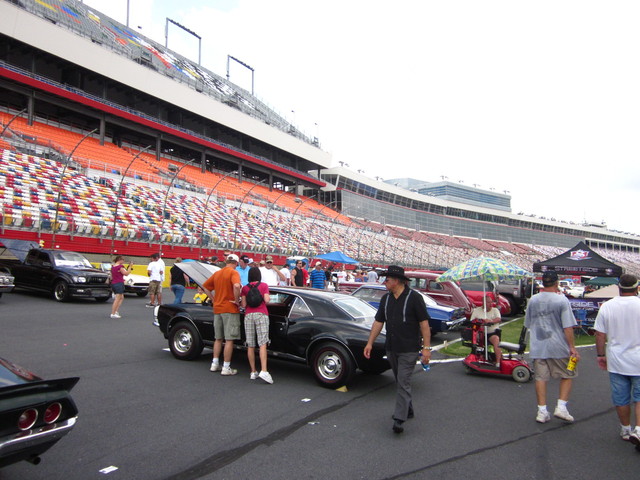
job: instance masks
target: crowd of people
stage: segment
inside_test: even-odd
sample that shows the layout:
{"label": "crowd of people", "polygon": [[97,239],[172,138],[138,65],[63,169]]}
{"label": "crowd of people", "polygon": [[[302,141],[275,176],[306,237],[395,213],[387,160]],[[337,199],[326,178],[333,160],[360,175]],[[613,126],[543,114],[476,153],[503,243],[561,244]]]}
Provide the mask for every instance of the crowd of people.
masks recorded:
{"label": "crowd of people", "polygon": [[[347,272],[337,271],[334,264],[323,265],[317,260],[309,273],[305,260],[298,260],[290,267],[287,263],[277,267],[270,255],[258,262],[248,256],[225,252],[224,262],[220,263],[216,257],[206,258],[207,263],[220,267],[197,291],[193,301],[200,302],[210,299],[213,307],[215,339],[210,370],[230,377],[239,373],[231,365],[234,343],[242,339],[240,313],[244,309],[244,327],[251,380],[261,379],[271,385],[273,379],[267,368],[267,347],[269,343],[269,286],[307,286],[326,290],[334,281],[379,282],[376,270]],[[537,410],[535,421],[545,424],[552,419],[547,407],[547,385],[553,379],[559,379],[559,393],[553,416],[568,423],[575,422],[568,409],[573,382],[578,376],[577,365],[581,357],[574,343],[574,330],[577,324],[569,301],[562,293],[557,272],[550,271],[543,273],[541,289],[530,300],[526,309],[524,325],[530,332],[530,357],[533,361]],[[637,276],[625,274],[620,277],[618,286],[620,295],[604,303],[599,310],[595,323],[597,361],[600,368],[609,372],[611,396],[620,424],[620,438],[634,444],[640,450],[640,316],[639,282]],[[364,354],[368,359],[375,339],[385,327],[385,346],[396,383],[396,396],[392,428],[395,433],[403,433],[405,421],[415,416],[411,393],[411,377],[417,361],[428,364],[431,357],[429,318],[424,301],[408,285],[409,281],[402,267],[390,265],[384,273],[384,284],[388,292],[381,300]],[[485,295],[483,303],[472,312],[472,319],[483,320],[499,366],[501,357],[499,332],[500,314],[491,295]],[[131,264],[125,267],[125,258],[119,255],[114,260],[111,272],[114,299],[110,318],[120,318],[119,309],[124,299],[124,279],[131,271]],[[165,266],[159,254],[153,253],[147,269],[151,307],[161,304]],[[181,263],[179,257],[171,269],[171,288],[175,296],[174,303],[181,303],[190,278],[175,265]],[[256,347],[261,369],[256,366]],[[635,426],[631,425],[635,413]]]}

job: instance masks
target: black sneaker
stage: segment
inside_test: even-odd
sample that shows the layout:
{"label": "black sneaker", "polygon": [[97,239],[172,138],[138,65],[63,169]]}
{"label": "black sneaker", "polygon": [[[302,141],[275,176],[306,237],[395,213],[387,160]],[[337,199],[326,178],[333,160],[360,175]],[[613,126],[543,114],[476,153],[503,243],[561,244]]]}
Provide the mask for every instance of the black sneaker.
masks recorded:
{"label": "black sneaker", "polygon": [[403,426],[402,425],[403,422],[399,420],[395,420],[392,428],[394,433],[399,434],[403,432],[404,430]]}

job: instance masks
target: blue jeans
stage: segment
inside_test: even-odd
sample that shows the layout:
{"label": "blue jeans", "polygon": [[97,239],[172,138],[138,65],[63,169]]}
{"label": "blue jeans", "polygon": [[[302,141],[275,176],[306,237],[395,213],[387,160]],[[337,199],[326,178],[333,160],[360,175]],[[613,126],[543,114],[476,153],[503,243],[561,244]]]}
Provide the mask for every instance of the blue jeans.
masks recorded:
{"label": "blue jeans", "polygon": [[185,286],[178,284],[172,284],[171,287],[170,287],[175,296],[175,300],[174,300],[173,304],[181,304],[183,301],[183,296],[185,292]]}
{"label": "blue jeans", "polygon": [[609,372],[612,395],[612,401],[615,406],[626,406],[632,403],[640,402],[640,376],[631,376]]}

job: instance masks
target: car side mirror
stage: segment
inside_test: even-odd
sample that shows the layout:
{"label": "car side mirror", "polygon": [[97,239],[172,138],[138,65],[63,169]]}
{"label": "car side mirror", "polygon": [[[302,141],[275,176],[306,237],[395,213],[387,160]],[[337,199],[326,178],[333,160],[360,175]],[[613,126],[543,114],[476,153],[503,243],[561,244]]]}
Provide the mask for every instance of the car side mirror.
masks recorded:
{"label": "car side mirror", "polygon": [[49,262],[43,262],[42,265],[44,268],[51,268],[52,266],[53,265]]}

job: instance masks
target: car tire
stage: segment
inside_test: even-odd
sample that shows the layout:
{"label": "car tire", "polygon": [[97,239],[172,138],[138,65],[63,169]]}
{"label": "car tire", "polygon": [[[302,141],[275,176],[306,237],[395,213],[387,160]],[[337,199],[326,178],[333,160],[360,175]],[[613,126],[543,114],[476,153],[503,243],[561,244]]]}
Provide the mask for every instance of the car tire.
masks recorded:
{"label": "car tire", "polygon": [[148,293],[147,291],[140,291],[135,294],[139,297],[146,297]]}
{"label": "car tire", "polygon": [[60,280],[55,283],[53,290],[53,296],[56,301],[61,302],[65,302],[69,301],[70,297],[69,286],[67,282]]}
{"label": "car tire", "polygon": [[532,377],[531,371],[526,367],[522,365],[518,365],[513,369],[512,373],[512,377],[516,382],[521,383],[526,383],[530,381]]}
{"label": "car tire", "polygon": [[517,304],[512,296],[505,296],[509,303],[511,312],[509,314],[514,316],[520,313],[520,310]]}
{"label": "car tire", "polygon": [[182,360],[193,360],[200,356],[203,350],[204,346],[199,332],[194,325],[186,321],[182,321],[173,326],[170,330],[168,338],[169,347],[172,354],[175,358]]}
{"label": "car tire", "polygon": [[342,345],[335,343],[324,343],[315,348],[311,356],[311,365],[316,381],[321,385],[328,388],[338,388],[348,384],[355,372],[355,363],[352,358],[350,353]]}

